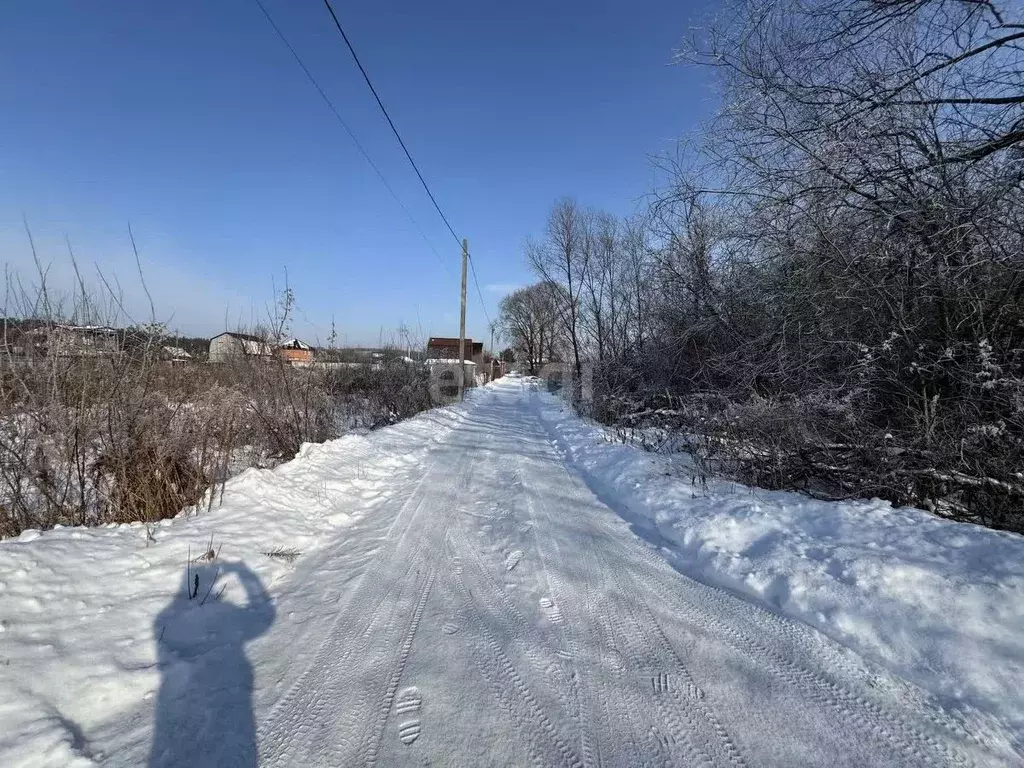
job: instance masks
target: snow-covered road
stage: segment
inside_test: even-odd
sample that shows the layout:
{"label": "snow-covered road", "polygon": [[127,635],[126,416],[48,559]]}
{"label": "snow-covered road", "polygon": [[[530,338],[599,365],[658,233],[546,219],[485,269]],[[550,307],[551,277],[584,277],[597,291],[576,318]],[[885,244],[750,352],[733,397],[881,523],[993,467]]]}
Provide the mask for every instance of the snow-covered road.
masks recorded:
{"label": "snow-covered road", "polygon": [[[253,666],[278,663],[282,677],[255,697],[260,765],[279,766],[428,765],[643,766],[952,765],[982,757],[965,733],[903,683],[872,668],[815,631],[680,575],[589,489],[563,458],[540,417],[528,384],[509,381],[478,401],[424,460],[419,477],[384,511],[301,565],[294,577],[295,596],[285,591],[277,608],[323,611],[332,617],[314,632],[297,634],[292,623],[282,622],[251,648]],[[229,765],[229,755],[218,755],[207,764]]]}
{"label": "snow-covered road", "polygon": [[388,429],[303,448],[298,458],[273,470],[251,470],[230,482],[218,507],[158,524],[31,532],[0,544],[0,765],[9,766],[489,766],[918,766],[1019,764],[1021,697],[1020,539],[871,503],[809,506],[793,495],[691,489],[655,457],[607,443],[528,379],[508,378],[479,390],[464,405],[438,409]]}

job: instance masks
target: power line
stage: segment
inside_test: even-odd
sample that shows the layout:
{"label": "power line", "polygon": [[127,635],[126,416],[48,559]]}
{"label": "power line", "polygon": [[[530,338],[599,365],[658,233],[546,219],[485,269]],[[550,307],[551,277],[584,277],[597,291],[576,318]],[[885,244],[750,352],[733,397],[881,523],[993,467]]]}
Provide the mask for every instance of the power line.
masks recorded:
{"label": "power line", "polygon": [[[323,0],[325,5],[374,98],[422,185],[424,189],[439,215],[456,242],[461,244],[461,240],[440,207],[436,199],[382,101],[367,72],[356,52],[329,0]],[[471,269],[474,283],[482,309],[489,326],[491,322],[479,285],[471,256],[469,262]]]}
{"label": "power line", "polygon": [[343,28],[329,0],[323,1],[363,77],[411,165],[435,208],[456,241],[460,243],[460,239],[442,211],[390,116],[371,81],[354,48]]}
{"label": "power line", "polygon": [[448,274],[452,274],[450,268],[402,201],[386,179],[383,174],[362,145],[325,92],[264,6],[261,0],[254,0],[264,17],[291,54],[298,65],[319,94],[361,154],[399,206]]}
{"label": "power line", "polygon": [[491,320],[487,311],[477,277],[472,257],[468,259],[475,288],[481,303],[481,307],[485,315],[489,327],[491,324]]}

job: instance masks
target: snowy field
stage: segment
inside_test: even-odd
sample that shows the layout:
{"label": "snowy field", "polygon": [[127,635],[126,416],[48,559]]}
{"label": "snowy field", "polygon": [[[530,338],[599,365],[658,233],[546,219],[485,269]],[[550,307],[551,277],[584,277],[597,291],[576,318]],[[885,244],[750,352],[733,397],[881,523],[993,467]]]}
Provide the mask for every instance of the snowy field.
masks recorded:
{"label": "snowy field", "polygon": [[829,503],[722,483],[692,488],[684,466],[610,441],[525,380],[509,378],[473,391],[467,404],[432,411],[387,429],[304,448],[296,459],[273,470],[248,470],[228,483],[221,507],[158,524],[32,532],[0,544],[0,766],[361,765],[1011,765],[1024,763],[1024,539],[874,502]]}

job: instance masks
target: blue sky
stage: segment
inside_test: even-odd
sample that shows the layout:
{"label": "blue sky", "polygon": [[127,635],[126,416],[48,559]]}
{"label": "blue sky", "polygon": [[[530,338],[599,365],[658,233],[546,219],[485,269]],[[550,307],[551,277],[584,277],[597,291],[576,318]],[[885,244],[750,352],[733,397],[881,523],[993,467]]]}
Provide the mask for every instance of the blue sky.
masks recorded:
{"label": "blue sky", "polygon": [[[404,323],[418,336],[458,333],[458,248],[422,191],[319,0],[263,0],[268,9],[444,260],[442,266],[325,106],[252,0],[184,0],[167,4],[140,0],[27,0],[0,4],[0,256],[25,281],[32,260],[22,219],[28,218],[40,254],[58,288],[70,282],[66,237],[86,271],[117,275],[128,312],[142,320],[148,314],[126,230],[130,220],[159,317],[185,332],[206,335],[261,317],[286,268],[300,306],[293,329],[301,336],[325,341],[333,316],[342,342],[373,343]],[[335,7],[395,122],[458,234],[468,238],[488,311],[493,316],[505,288],[530,282],[521,249],[526,238],[540,231],[553,200],[565,195],[619,213],[628,213],[655,182],[649,156],[664,151],[708,116],[713,100],[708,73],[668,63],[707,6],[661,0],[496,3],[464,0],[335,3]],[[474,337],[486,339],[486,320],[471,284],[467,326]]]}

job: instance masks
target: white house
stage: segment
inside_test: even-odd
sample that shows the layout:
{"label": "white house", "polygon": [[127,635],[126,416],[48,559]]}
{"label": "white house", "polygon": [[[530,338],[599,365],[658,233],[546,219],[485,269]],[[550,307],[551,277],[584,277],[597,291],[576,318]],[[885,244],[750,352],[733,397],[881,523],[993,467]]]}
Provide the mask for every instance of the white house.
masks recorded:
{"label": "white house", "polygon": [[245,357],[272,357],[274,353],[274,347],[261,337],[237,332],[225,332],[210,339],[209,358],[210,363],[221,363]]}

